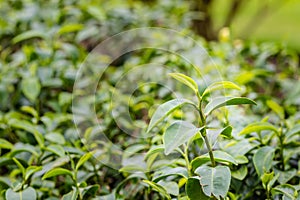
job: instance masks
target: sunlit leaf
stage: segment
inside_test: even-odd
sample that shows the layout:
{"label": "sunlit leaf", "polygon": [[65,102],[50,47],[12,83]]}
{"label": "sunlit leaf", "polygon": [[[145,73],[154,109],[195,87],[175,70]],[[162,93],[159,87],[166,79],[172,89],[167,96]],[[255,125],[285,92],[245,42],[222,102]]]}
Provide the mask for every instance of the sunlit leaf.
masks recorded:
{"label": "sunlit leaf", "polygon": [[284,108],[279,105],[279,104],[274,101],[270,100],[269,99],[266,103],[268,107],[272,109],[281,119],[284,119]]}
{"label": "sunlit leaf", "polygon": [[68,175],[72,177],[73,177],[73,173],[69,170],[62,168],[55,168],[51,170],[46,173],[42,178],[43,180],[49,178],[56,176],[63,175]]}
{"label": "sunlit leaf", "polygon": [[58,30],[58,34],[60,35],[72,32],[78,31],[83,29],[85,27],[81,24],[68,24],[63,26]]}
{"label": "sunlit leaf", "polygon": [[80,158],[76,165],[75,169],[77,170],[86,162],[93,156],[94,152],[89,152],[87,153]]}
{"label": "sunlit leaf", "polygon": [[4,139],[0,138],[0,149],[12,149],[14,147],[11,143]]}
{"label": "sunlit leaf", "polygon": [[198,90],[198,86],[196,82],[191,78],[183,74],[179,73],[169,73],[170,76],[175,79],[184,84],[190,88],[191,88],[196,94]]}
{"label": "sunlit leaf", "polygon": [[278,132],[277,128],[271,124],[267,122],[255,122],[257,123],[253,123],[245,127],[239,134],[240,135],[245,135],[250,133],[263,131],[266,130],[275,131],[273,132]]}
{"label": "sunlit leaf", "polygon": [[241,88],[237,85],[229,81],[219,81],[221,82],[216,82],[212,84],[206,88],[202,95],[203,97],[208,94],[214,91],[218,90],[229,89],[233,89],[240,90]]}

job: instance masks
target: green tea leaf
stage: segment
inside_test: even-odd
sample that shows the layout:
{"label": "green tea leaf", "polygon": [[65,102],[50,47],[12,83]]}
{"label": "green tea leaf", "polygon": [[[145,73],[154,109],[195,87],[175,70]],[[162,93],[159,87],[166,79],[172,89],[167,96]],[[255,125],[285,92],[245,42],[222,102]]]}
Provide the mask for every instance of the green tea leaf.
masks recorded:
{"label": "green tea leaf", "polygon": [[231,132],[232,134],[232,128],[233,130],[232,126],[229,125],[227,126],[223,129],[222,130],[220,134],[221,135],[227,138],[232,138]]}
{"label": "green tea leaf", "polygon": [[65,139],[63,135],[57,132],[49,132],[51,133],[47,133],[45,136],[45,139],[53,143],[56,143],[61,145],[65,144]]}
{"label": "green tea leaf", "polygon": [[171,196],[169,195],[164,187],[154,182],[147,180],[143,180],[143,182],[147,184],[155,190],[165,197],[169,200],[171,200]]}
{"label": "green tea leaf", "polygon": [[234,178],[242,181],[247,176],[248,172],[248,168],[244,165],[242,165],[239,169],[231,171],[232,178],[233,176]]}
{"label": "green tea leaf", "polygon": [[163,136],[163,141],[165,148],[165,154],[167,155],[169,154],[175,149],[181,145],[185,143],[203,128],[197,128],[192,124],[185,121],[178,121],[174,123],[167,128]]}
{"label": "green tea leaf", "polygon": [[148,127],[147,132],[148,133],[156,126],[162,121],[170,114],[176,109],[184,105],[185,104],[192,104],[192,102],[186,99],[174,99],[160,105],[157,109],[153,115],[151,119]]}
{"label": "green tea leaf", "polygon": [[177,176],[188,179],[188,172],[186,168],[184,167],[178,167],[172,168],[170,167],[166,167],[160,170],[155,172],[153,176],[153,182],[157,182],[168,177],[169,176]]}
{"label": "green tea leaf", "polygon": [[145,160],[146,160],[152,155],[158,153],[164,152],[165,148],[164,145],[153,145],[146,154],[145,156]]}
{"label": "green tea leaf", "polygon": [[40,147],[43,147],[44,145],[44,138],[42,134],[38,131],[36,127],[27,121],[16,119],[10,119],[8,123],[11,127],[21,129],[33,134]]}
{"label": "green tea leaf", "polygon": [[287,144],[292,141],[292,137],[300,133],[300,124],[298,124],[296,125],[285,134],[284,143]]}
{"label": "green tea leaf", "polygon": [[181,73],[169,73],[170,76],[175,79],[184,84],[190,88],[191,88],[196,94],[198,90],[198,86],[196,82],[191,78]]}
{"label": "green tea leaf", "polygon": [[5,196],[6,200],[36,200],[37,198],[36,191],[31,187],[29,187],[24,190],[19,192],[15,192],[11,189],[8,189],[5,194]]}
{"label": "green tea leaf", "polygon": [[62,168],[55,168],[49,171],[45,174],[44,175],[42,178],[43,180],[49,178],[56,176],[63,175],[68,175],[72,177],[73,179],[73,173],[69,170]]}
{"label": "green tea leaf", "polygon": [[21,111],[26,112],[32,115],[33,117],[38,118],[39,116],[36,110],[33,108],[29,106],[22,106],[21,109]]}
{"label": "green tea leaf", "polygon": [[82,30],[85,27],[81,24],[68,24],[63,26],[58,30],[58,34],[60,35],[72,32],[74,32]]}
{"label": "green tea leaf", "polygon": [[[229,154],[223,151],[217,150],[215,151],[213,151],[214,158],[216,162],[218,162],[225,163],[223,162],[230,163],[236,165],[238,165],[237,161]],[[207,153],[198,157],[197,157],[191,161],[191,165],[193,170],[194,170],[204,164],[208,162],[210,162],[210,158],[208,153]]]}
{"label": "green tea leaf", "polygon": [[272,162],[275,155],[275,149],[271,147],[267,146],[266,146],[259,149],[258,150],[254,155],[253,158],[253,162],[257,173],[260,178],[265,172],[269,172],[272,166]]}
{"label": "green tea leaf", "polygon": [[116,196],[117,195],[118,195],[121,189],[123,188],[125,184],[131,180],[136,179],[145,179],[147,178],[145,174],[143,173],[135,173],[131,174],[117,185],[115,189]]}
{"label": "green tea leaf", "polygon": [[239,155],[234,157],[237,163],[240,164],[247,164],[249,161],[247,157],[243,155]]}
{"label": "green tea leaf", "polygon": [[198,199],[204,200],[208,200],[211,198],[207,196],[204,193],[200,184],[200,178],[198,177],[190,177],[192,178],[188,178],[186,185],[186,192],[190,200],[200,200]]}
{"label": "green tea leaf", "polygon": [[33,103],[35,103],[36,100],[39,95],[41,90],[41,86],[39,81],[38,78],[34,77],[31,77],[23,79],[21,85],[22,91],[26,98],[27,98]]}
{"label": "green tea leaf", "polygon": [[283,107],[282,107],[274,101],[270,100],[269,99],[266,103],[268,107],[274,111],[281,119],[284,119],[284,111]]}
{"label": "green tea leaf", "polygon": [[24,167],[16,158],[12,158],[15,163],[16,163],[18,167],[21,171],[23,176],[25,176],[26,171]]}
{"label": "green tea leaf", "polygon": [[25,180],[28,180],[30,177],[32,175],[36,172],[42,170],[43,167],[41,166],[28,166],[30,167],[26,168],[25,176]]}
{"label": "green tea leaf", "polygon": [[46,34],[44,32],[35,30],[30,30],[25,32],[24,32],[20,34],[13,38],[12,42],[15,44],[20,42],[26,40],[33,38],[40,38],[44,39],[46,38]]}
{"label": "green tea leaf", "polygon": [[100,187],[99,185],[90,185],[92,186],[88,186],[83,189],[82,193],[83,199],[88,199],[95,196]]}
{"label": "green tea leaf", "polygon": [[276,187],[272,189],[274,191],[278,193],[283,194],[283,198],[281,199],[288,200],[295,200],[298,195],[298,193],[294,186],[293,186],[289,184],[285,184],[277,186]]}
{"label": "green tea leaf", "polygon": [[245,127],[239,134],[240,135],[244,135],[254,132],[258,132],[266,130],[270,130],[276,132],[278,132],[276,127],[271,124],[267,122],[255,122],[257,123],[253,123]]}
{"label": "green tea leaf", "polygon": [[177,196],[179,195],[179,188],[177,183],[173,181],[162,181],[162,180],[157,183],[157,184],[162,186],[167,192],[167,193],[172,195]]}
{"label": "green tea leaf", "polygon": [[80,158],[76,165],[75,169],[77,170],[87,161],[93,156],[94,152],[89,152],[87,153]]}
{"label": "green tea leaf", "polygon": [[4,139],[0,138],[0,149],[12,149],[14,147],[11,143]]}
{"label": "green tea leaf", "polygon": [[240,90],[241,88],[235,84],[229,81],[219,81],[221,82],[216,82],[207,87],[203,93],[202,96],[203,97],[208,94],[212,92],[217,90],[228,89],[233,89]]}
{"label": "green tea leaf", "polygon": [[262,183],[264,188],[267,189],[267,186],[270,181],[274,178],[274,172],[269,172],[271,173],[266,172],[268,173],[264,173],[261,177]]}
{"label": "green tea leaf", "polygon": [[202,187],[203,191],[206,196],[212,196],[212,195],[218,199],[225,198],[229,189],[231,179],[231,175],[230,170],[228,167],[224,166],[218,166],[214,168],[213,167],[205,166],[201,166],[195,170],[195,173],[199,175],[200,177],[200,183]]}
{"label": "green tea leaf", "polygon": [[65,151],[63,147],[59,145],[52,144],[48,146],[47,145],[46,150],[47,150],[61,157],[64,157],[65,155]]}
{"label": "green tea leaf", "polygon": [[72,188],[74,189],[70,192],[64,195],[63,194],[62,200],[77,200],[78,194],[79,194],[77,189],[76,188]]}
{"label": "green tea leaf", "polygon": [[234,105],[249,104],[256,105],[256,104],[253,100],[243,97],[219,97],[214,99],[210,102],[209,102],[205,108],[205,115],[209,115],[212,111],[221,107]]}

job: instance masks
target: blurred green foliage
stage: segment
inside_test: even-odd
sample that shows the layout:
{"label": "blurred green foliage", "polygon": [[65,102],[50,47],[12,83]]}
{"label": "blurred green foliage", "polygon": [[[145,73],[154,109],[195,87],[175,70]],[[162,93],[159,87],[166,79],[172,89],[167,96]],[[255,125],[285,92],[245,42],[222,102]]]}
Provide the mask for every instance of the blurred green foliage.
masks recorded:
{"label": "blurred green foliage", "polygon": [[[300,106],[299,53],[281,43],[263,42],[259,43],[251,41],[235,39],[240,22],[232,23],[233,37],[228,29],[222,29],[217,40],[209,42],[194,33],[191,29],[190,2],[177,0],[148,1],[54,0],[50,1],[38,0],[1,0],[0,5],[0,174],[0,199],[69,199],[163,199],[162,195],[180,199],[187,199],[185,188],[186,181],[184,159],[177,155],[173,157],[165,156],[161,147],[163,143],[162,135],[168,125],[177,119],[186,119],[191,123],[195,122],[195,114],[188,106],[171,114],[161,130],[156,130],[155,136],[146,138],[129,136],[124,130],[131,130],[134,136],[136,125],[145,131],[148,123],[157,106],[180,95],[188,99],[193,99],[192,94],[183,86],[170,79],[165,80],[164,85],[154,84],[147,85],[142,83],[132,94],[123,93],[118,83],[125,73],[124,87],[138,82],[143,75],[162,77],[171,72],[181,72],[190,76],[197,81],[200,89],[204,90],[209,83],[204,83],[203,77],[212,82],[220,78],[234,82],[241,86],[240,95],[253,99],[258,103],[257,107],[237,107],[219,110],[209,120],[212,124],[224,126],[230,122],[233,128],[232,138],[215,139],[214,132],[210,133],[215,150],[222,150],[235,158],[238,165],[227,163],[232,173],[231,182],[228,195],[228,199],[297,199],[300,191],[299,185],[300,153],[299,142]],[[97,117],[101,123],[99,127],[86,125],[86,132],[78,134],[72,115],[72,103],[73,87],[79,68],[96,45],[107,38],[124,30],[150,26],[173,28],[193,37],[198,43],[207,49],[209,55],[205,55],[200,67],[201,76],[196,72],[194,67],[179,56],[168,54],[156,49],[149,49],[133,52],[113,63],[108,68],[101,79],[94,98]],[[194,46],[179,39],[170,46],[192,60],[200,57]],[[162,63],[165,67],[161,72],[150,66],[140,73],[129,73],[134,67],[149,63]],[[134,124],[129,123],[118,108],[119,102],[127,102],[131,118]],[[206,149],[199,144],[190,150],[190,160],[207,153]],[[97,140],[98,132],[104,133],[119,149]],[[157,35],[163,43],[169,45],[169,35]],[[116,168],[103,164],[105,160],[115,160]],[[274,30],[266,28],[265,35],[273,39]],[[121,122],[124,127],[120,127],[111,115],[112,111]],[[97,80],[97,74],[92,74],[87,83]],[[260,158],[268,154],[268,159],[261,163]],[[116,102],[112,102],[112,95],[117,95]],[[235,95],[234,90],[223,95]],[[88,97],[84,101],[90,102],[92,98]],[[152,171],[145,171],[147,167]]]}

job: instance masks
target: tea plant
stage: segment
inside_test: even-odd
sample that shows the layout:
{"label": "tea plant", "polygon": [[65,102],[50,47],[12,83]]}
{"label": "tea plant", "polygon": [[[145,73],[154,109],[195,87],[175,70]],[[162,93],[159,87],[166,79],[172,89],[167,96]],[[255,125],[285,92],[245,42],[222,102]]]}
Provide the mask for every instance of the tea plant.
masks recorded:
{"label": "tea plant", "polygon": [[[180,120],[176,121],[166,128],[163,134],[163,145],[161,148],[167,156],[174,151],[179,152],[185,161],[186,172],[184,178],[186,195],[191,199],[224,199],[227,195],[230,186],[231,176],[230,165],[238,165],[237,160],[224,151],[218,150],[214,150],[208,136],[208,130],[217,128],[211,127],[207,119],[212,113],[216,109],[226,106],[246,104],[256,104],[253,100],[243,97],[217,97],[208,102],[207,97],[214,91],[225,89],[241,89],[235,84],[228,81],[216,82],[207,87],[203,92],[199,91],[197,83],[191,78],[183,74],[177,73],[172,73],[169,75],[184,84],[194,91],[198,101],[194,102],[187,99],[173,99],[159,106],[153,115],[149,124],[147,131],[149,133],[163,121],[164,119],[178,108],[188,104],[194,107],[199,115],[196,126],[186,120]],[[208,153],[190,160],[189,151],[194,143],[200,144],[205,143]],[[156,178],[154,181],[144,180],[149,186],[158,191],[167,199],[171,199],[166,188],[156,182],[162,178]],[[220,128],[219,135],[226,137],[231,137],[232,128],[228,123],[226,126]],[[149,151],[147,156],[154,155],[158,148]],[[173,169],[173,174],[182,176],[180,172]]]}

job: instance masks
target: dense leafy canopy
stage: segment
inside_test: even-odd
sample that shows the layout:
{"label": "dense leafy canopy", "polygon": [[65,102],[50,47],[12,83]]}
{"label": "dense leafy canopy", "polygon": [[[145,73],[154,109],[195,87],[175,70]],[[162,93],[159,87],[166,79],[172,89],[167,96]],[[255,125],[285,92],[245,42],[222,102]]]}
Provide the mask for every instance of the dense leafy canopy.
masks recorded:
{"label": "dense leafy canopy", "polygon": [[[233,199],[299,199],[300,141],[300,111],[299,53],[278,43],[259,43],[231,38],[230,32],[221,31],[218,40],[208,42],[191,29],[193,16],[188,1],[127,1],[115,0],[109,1],[41,0],[0,1],[0,199],[52,199],[198,199],[228,198]],[[104,53],[95,47],[111,36],[126,30],[148,26],[173,28],[180,37],[172,37],[162,32],[152,32],[155,43],[170,48],[166,50],[155,48],[146,48],[126,53],[115,59],[106,55],[118,54],[122,44],[129,48],[139,40],[133,35],[106,48]],[[77,72],[87,68],[88,76],[80,77]],[[96,83],[97,87],[93,88],[93,95],[85,88]],[[106,69],[102,63],[110,63]],[[201,46],[201,52],[195,43]],[[215,163],[210,161],[213,155]]]}

